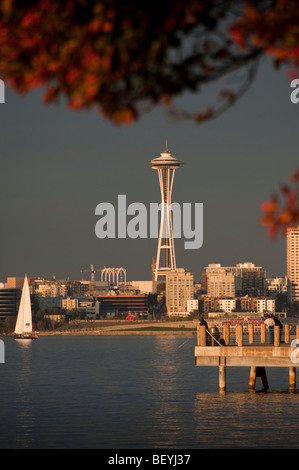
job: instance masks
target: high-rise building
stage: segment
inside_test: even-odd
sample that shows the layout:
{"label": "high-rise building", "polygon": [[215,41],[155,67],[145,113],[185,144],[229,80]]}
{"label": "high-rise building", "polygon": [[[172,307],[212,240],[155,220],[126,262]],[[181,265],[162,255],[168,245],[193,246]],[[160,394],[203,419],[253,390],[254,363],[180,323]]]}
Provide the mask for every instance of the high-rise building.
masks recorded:
{"label": "high-rise building", "polygon": [[230,268],[222,267],[221,264],[209,264],[206,269],[207,279],[207,295],[211,297],[235,297],[241,286],[240,279],[236,277],[236,273]]}
{"label": "high-rise building", "polygon": [[250,262],[243,263],[236,264],[236,269],[237,275],[241,277],[241,295],[245,295],[262,296],[266,295],[267,291],[266,272],[262,267],[255,266],[255,264]]}
{"label": "high-rise building", "polygon": [[211,297],[233,297],[243,295],[263,296],[266,292],[266,273],[261,267],[257,267],[252,263],[248,263],[238,264],[233,267],[224,267],[219,264],[209,264],[206,268],[206,273],[207,295]]}
{"label": "high-rise building", "polygon": [[171,271],[166,274],[166,302],[167,314],[171,316],[177,315],[181,316],[185,316],[189,314],[187,306],[187,301],[194,299],[194,278],[192,273],[182,268],[180,268]]}
{"label": "high-rise building", "polygon": [[286,237],[287,249],[287,267],[288,289],[288,298],[291,302],[295,301],[299,301],[299,226],[296,228],[288,228]]}
{"label": "high-rise building", "polygon": [[13,317],[17,315],[18,306],[21,295],[21,290],[17,288],[1,288],[0,291],[0,319],[4,319],[7,317]]}

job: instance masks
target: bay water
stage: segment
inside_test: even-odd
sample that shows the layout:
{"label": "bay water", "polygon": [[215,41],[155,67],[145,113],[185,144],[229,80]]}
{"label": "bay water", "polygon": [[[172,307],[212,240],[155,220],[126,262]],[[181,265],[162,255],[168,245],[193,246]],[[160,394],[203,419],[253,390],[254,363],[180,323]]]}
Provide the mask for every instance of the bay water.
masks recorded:
{"label": "bay water", "polygon": [[38,340],[29,343],[3,337],[5,348],[5,363],[0,364],[1,389],[0,394],[0,449],[208,449],[299,448],[299,394],[288,390],[288,368],[268,368],[267,373],[270,389],[263,393],[257,380],[256,392],[248,391],[249,368],[227,368],[227,393],[218,393],[218,367],[195,367],[194,360],[195,335],[169,335],[121,336],[43,336]]}

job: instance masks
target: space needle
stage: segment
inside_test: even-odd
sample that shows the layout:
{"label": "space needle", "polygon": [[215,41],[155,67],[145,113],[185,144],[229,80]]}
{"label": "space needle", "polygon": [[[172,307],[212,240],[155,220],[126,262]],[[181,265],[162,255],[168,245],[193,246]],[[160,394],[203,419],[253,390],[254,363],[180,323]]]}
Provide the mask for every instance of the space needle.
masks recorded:
{"label": "space needle", "polygon": [[158,171],[159,182],[161,194],[161,216],[157,251],[156,264],[154,274],[154,280],[158,282],[158,277],[163,276],[165,279],[165,276],[168,272],[176,269],[175,251],[174,247],[173,232],[171,208],[171,197],[173,186],[175,170],[178,169],[183,162],[180,160],[173,157],[167,147],[167,139],[165,151],[160,154],[160,157],[153,159],[150,163],[153,169]]}

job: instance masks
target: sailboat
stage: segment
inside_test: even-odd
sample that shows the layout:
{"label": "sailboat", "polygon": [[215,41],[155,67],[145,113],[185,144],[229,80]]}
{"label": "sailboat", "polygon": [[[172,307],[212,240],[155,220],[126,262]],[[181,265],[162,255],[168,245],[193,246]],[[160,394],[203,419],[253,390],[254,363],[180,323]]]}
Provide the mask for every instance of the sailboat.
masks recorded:
{"label": "sailboat", "polygon": [[17,319],[15,327],[14,336],[15,339],[29,339],[31,340],[39,338],[32,330],[32,316],[30,296],[28,281],[26,273],[25,275],[20,303],[19,307]]}

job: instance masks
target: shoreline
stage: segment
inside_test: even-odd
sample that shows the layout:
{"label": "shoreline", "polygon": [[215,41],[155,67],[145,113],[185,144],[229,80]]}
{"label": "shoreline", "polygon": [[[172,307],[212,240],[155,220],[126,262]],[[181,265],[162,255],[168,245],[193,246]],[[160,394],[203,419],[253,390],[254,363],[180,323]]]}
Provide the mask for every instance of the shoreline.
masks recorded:
{"label": "shoreline", "polygon": [[169,322],[162,324],[159,322],[147,322],[137,321],[139,322],[129,324],[122,322],[117,322],[114,324],[109,323],[107,326],[103,323],[98,327],[94,326],[90,328],[86,327],[86,324],[81,328],[62,331],[57,330],[51,331],[45,331],[37,332],[38,335],[43,336],[48,336],[57,335],[64,336],[87,335],[166,335],[185,335],[187,334],[192,335],[196,334],[198,323],[200,322],[196,321]]}
{"label": "shoreline", "polygon": [[[84,323],[82,326],[80,324],[73,328],[66,330],[60,330],[34,331],[39,337],[46,336],[102,336],[139,335],[196,335],[199,321],[185,321],[180,321],[169,322],[145,321],[140,321],[128,324],[128,322],[121,321],[110,322],[106,324],[102,321],[100,325]],[[0,334],[0,336],[13,336],[13,333],[7,334]]]}
{"label": "shoreline", "polygon": [[180,330],[159,330],[155,331],[151,330],[138,330],[134,331],[134,329],[126,330],[111,330],[107,331],[93,330],[85,330],[69,331],[61,332],[63,331],[47,332],[37,332],[39,337],[44,336],[110,336],[133,335],[178,335],[176,336],[183,335],[196,335],[196,331]]}

